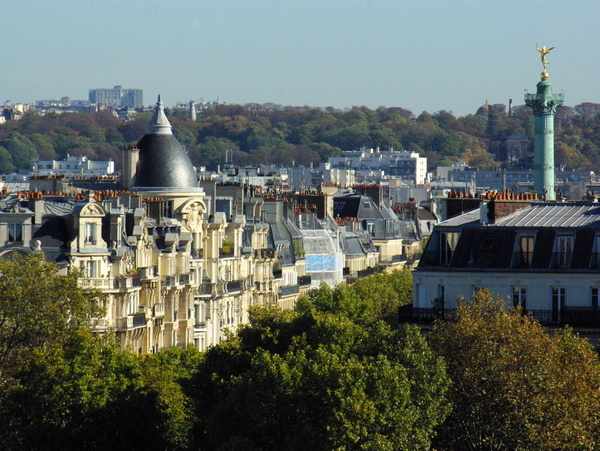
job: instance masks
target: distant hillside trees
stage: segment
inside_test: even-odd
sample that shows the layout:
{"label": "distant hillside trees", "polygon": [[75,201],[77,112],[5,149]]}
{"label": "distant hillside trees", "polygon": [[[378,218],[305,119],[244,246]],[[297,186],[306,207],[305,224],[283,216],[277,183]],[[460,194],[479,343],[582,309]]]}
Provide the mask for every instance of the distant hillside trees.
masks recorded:
{"label": "distant hillside trees", "polygon": [[[225,162],[226,156],[238,165],[270,163],[286,165],[304,165],[317,164],[344,151],[362,147],[416,151],[427,157],[431,169],[440,164],[448,165],[459,160],[480,168],[530,168],[532,147],[520,161],[503,162],[502,146],[507,137],[518,133],[533,139],[533,116],[530,109],[522,105],[513,107],[509,114],[504,104],[482,106],[480,113],[457,117],[449,111],[423,112],[417,116],[405,109],[396,107],[380,107],[374,110],[363,106],[346,109],[283,106],[274,104],[249,104],[245,105],[220,105],[203,111],[195,121],[189,120],[185,110],[167,110],[175,135],[185,147],[194,164],[214,169]],[[10,158],[0,150],[0,172],[29,168],[35,159],[63,159],[68,155],[85,155],[92,159],[112,159],[118,169],[121,164],[121,149],[127,143],[137,142],[145,133],[150,113],[143,114],[123,123],[106,110],[91,114],[72,113],[43,115],[35,111],[29,111],[22,120],[9,122],[0,126],[0,146],[8,151]],[[556,113],[556,164],[576,169],[593,169],[600,164],[600,104],[585,102],[574,107],[562,106]]]}

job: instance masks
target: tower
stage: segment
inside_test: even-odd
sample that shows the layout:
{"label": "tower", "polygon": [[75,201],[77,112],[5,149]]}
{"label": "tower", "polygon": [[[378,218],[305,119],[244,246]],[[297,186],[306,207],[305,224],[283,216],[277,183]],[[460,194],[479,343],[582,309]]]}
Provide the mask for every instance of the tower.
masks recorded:
{"label": "tower", "polygon": [[534,175],[534,190],[542,199],[552,201],[556,199],[555,193],[554,152],[554,116],[557,108],[563,104],[564,94],[553,94],[546,67],[548,63],[545,57],[554,47],[547,49],[544,45],[541,50],[535,46],[540,53],[544,69],[541,75],[541,80],[537,85],[537,90],[535,94],[525,93],[525,104],[531,108],[535,117],[534,128],[534,161],[533,165]]}

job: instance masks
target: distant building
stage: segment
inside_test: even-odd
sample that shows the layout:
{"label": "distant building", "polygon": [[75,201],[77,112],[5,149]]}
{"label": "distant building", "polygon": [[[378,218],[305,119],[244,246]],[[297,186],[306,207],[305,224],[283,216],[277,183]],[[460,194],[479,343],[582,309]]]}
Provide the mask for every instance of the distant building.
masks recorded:
{"label": "distant building", "polygon": [[43,160],[35,162],[33,168],[33,174],[41,176],[62,175],[70,178],[75,177],[101,177],[114,174],[115,170],[114,161],[96,161],[90,160],[85,156],[67,156],[67,160]]}
{"label": "distant building", "polygon": [[54,99],[36,100],[32,107],[39,111],[46,112],[67,113],[71,112],[90,113],[94,113],[98,111],[98,107],[85,100],[75,100],[65,96],[58,99]]}
{"label": "distant building", "polygon": [[328,161],[331,169],[354,169],[356,172],[356,181],[364,183],[369,181],[360,176],[365,174],[370,177],[372,172],[381,172],[374,177],[381,177],[382,175],[410,180],[417,185],[426,183],[427,179],[427,158],[420,156],[417,152],[399,151],[379,151],[379,149],[363,149],[356,151],[346,151],[343,156],[337,157],[330,157]]}
{"label": "distant building", "polygon": [[200,100],[191,100],[186,102],[178,101],[173,109],[180,110],[188,110],[190,119],[196,120],[196,114],[201,112],[209,108],[214,108],[220,104],[219,98],[211,101],[209,99],[208,101],[201,97]]}
{"label": "distant building", "polygon": [[112,88],[105,88],[89,89],[89,102],[96,104],[101,104],[117,106],[129,106],[135,108],[143,106],[143,89],[123,89],[121,85],[117,85]]}

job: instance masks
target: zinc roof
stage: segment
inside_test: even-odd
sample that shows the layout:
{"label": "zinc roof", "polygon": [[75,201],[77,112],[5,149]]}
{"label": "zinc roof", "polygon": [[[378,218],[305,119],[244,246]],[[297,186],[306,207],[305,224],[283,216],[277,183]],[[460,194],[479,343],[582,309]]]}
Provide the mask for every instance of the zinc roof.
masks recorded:
{"label": "zinc roof", "polygon": [[589,226],[600,227],[600,204],[558,204],[537,204],[525,209],[517,211],[509,216],[497,220],[494,226],[499,227],[548,227],[561,228],[582,227]]}

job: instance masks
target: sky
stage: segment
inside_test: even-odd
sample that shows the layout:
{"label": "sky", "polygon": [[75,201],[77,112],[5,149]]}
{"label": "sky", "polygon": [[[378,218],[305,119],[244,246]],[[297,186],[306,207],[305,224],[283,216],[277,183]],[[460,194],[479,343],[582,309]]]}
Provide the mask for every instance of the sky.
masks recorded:
{"label": "sky", "polygon": [[231,104],[274,102],[281,105],[347,108],[354,106],[406,108],[416,114],[446,110],[458,116],[474,113],[484,102],[523,105],[524,89],[534,93],[543,67],[536,45],[556,48],[547,56],[547,69],[555,92],[564,92],[566,105],[600,101],[600,91],[593,75],[600,72],[600,54],[594,43],[600,43],[600,2],[596,0],[409,0],[51,0],[0,0],[0,101],[24,102],[65,97],[87,100],[90,88],[111,88],[116,85],[144,90],[144,104],[152,105],[160,93],[166,107],[188,100],[217,100]]}

